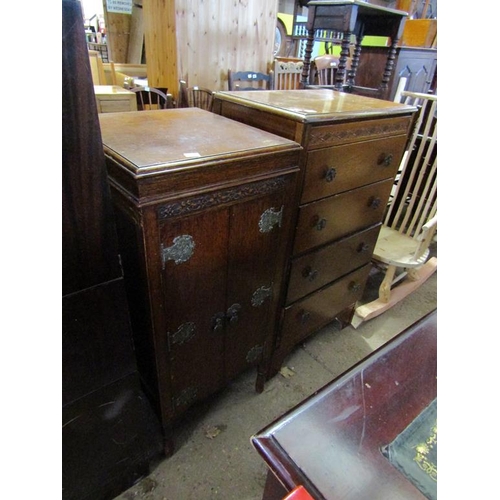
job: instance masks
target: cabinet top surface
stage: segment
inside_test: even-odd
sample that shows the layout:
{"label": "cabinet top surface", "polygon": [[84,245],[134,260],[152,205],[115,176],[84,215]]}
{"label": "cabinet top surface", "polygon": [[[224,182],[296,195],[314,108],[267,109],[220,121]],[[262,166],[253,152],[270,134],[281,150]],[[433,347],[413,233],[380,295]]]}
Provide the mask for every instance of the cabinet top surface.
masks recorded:
{"label": "cabinet top surface", "polygon": [[105,152],[127,166],[138,175],[213,161],[244,158],[255,154],[300,149],[300,145],[294,142],[275,135],[198,108],[183,108],[162,110],[99,114],[102,139]]}
{"label": "cabinet top surface", "polygon": [[135,96],[135,94],[129,90],[119,86],[113,85],[94,85],[94,91],[96,95],[104,96],[113,95],[120,95]]}
{"label": "cabinet top surface", "polygon": [[410,114],[416,111],[415,107],[384,100],[355,95],[328,89],[307,89],[303,90],[238,91],[223,91],[215,93],[215,99],[232,102],[267,111],[303,122],[330,121],[357,119],[391,116],[401,114]]}
{"label": "cabinet top surface", "polygon": [[308,3],[308,7],[320,7],[325,6],[329,7],[344,6],[356,6],[366,13],[375,13],[389,15],[394,15],[404,17],[408,17],[408,12],[370,3],[363,0],[313,0]]}

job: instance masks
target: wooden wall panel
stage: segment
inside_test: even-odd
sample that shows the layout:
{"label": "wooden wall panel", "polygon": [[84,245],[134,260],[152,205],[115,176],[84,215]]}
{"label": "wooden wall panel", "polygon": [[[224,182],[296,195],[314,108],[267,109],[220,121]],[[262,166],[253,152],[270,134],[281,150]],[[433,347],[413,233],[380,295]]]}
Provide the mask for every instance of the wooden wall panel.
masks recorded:
{"label": "wooden wall panel", "polygon": [[129,40],[131,16],[128,14],[116,13],[107,11],[105,0],[103,0],[103,8],[106,26],[107,35],[108,53],[109,60],[118,63],[127,63],[127,56]]}
{"label": "wooden wall panel", "polygon": [[148,83],[152,87],[157,87],[168,88],[168,92],[173,93],[176,97],[179,84],[178,83],[176,36],[176,27],[175,0],[148,0],[143,3],[143,16],[145,39],[145,45],[147,72]]}
{"label": "wooden wall panel", "polygon": [[134,0],[130,22],[130,32],[127,57],[127,63],[132,64],[141,64],[144,40],[144,30],[143,15],[142,0]]}
{"label": "wooden wall panel", "polygon": [[[272,68],[274,40],[278,6],[278,0],[145,0],[142,13],[148,79],[150,86],[165,87],[177,97],[179,79],[186,79],[189,85],[199,85],[215,90],[227,90],[227,70],[250,70],[267,72]],[[125,62],[126,53],[136,61],[138,55],[136,48],[141,44],[134,42],[134,56],[128,45],[129,37],[140,40],[140,27],[133,23],[141,22],[137,14],[131,27],[130,15],[117,14],[118,20],[107,14],[110,46],[113,62]],[[117,22],[129,21],[129,25],[121,25]]]}
{"label": "wooden wall panel", "polygon": [[277,0],[176,0],[176,23],[179,78],[187,79],[189,85],[205,86],[214,90],[227,90],[227,70],[252,70],[266,72],[272,67],[275,29],[277,14]]}

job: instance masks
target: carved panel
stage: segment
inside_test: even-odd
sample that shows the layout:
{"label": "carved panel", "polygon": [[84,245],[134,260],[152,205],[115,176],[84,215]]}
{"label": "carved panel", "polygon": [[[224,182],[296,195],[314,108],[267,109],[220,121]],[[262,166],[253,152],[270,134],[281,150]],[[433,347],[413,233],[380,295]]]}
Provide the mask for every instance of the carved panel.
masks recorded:
{"label": "carved panel", "polygon": [[159,219],[163,219],[175,217],[198,211],[215,206],[237,201],[250,197],[267,194],[282,190],[285,185],[289,180],[284,177],[279,177],[269,180],[248,184],[234,188],[219,191],[177,201],[158,207],[158,215]]}

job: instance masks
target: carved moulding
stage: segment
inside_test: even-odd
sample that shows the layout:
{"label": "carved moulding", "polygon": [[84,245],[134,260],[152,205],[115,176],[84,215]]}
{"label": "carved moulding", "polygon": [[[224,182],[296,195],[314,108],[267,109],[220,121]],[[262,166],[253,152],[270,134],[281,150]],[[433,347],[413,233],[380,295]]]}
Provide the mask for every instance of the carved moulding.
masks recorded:
{"label": "carved moulding", "polygon": [[279,177],[259,182],[251,183],[233,188],[209,193],[202,195],[175,201],[158,207],[158,218],[163,219],[175,217],[209,208],[216,205],[228,203],[246,198],[270,193],[281,190],[289,180],[285,176]]}

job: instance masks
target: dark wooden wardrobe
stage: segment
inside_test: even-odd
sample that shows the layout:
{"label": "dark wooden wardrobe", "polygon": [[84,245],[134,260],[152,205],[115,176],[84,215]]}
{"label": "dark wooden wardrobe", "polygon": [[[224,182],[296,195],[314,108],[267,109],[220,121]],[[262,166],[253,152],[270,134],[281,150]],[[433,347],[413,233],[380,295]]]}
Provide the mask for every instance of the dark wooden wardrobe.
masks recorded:
{"label": "dark wooden wardrobe", "polygon": [[159,424],[140,387],[132,339],[128,305],[125,294],[114,220],[106,174],[104,157],[80,3],[74,0],[62,0],[62,188],[63,193],[62,304],[62,498],[68,500],[97,500],[114,498],[148,472],[150,464],[161,452],[161,438]]}

